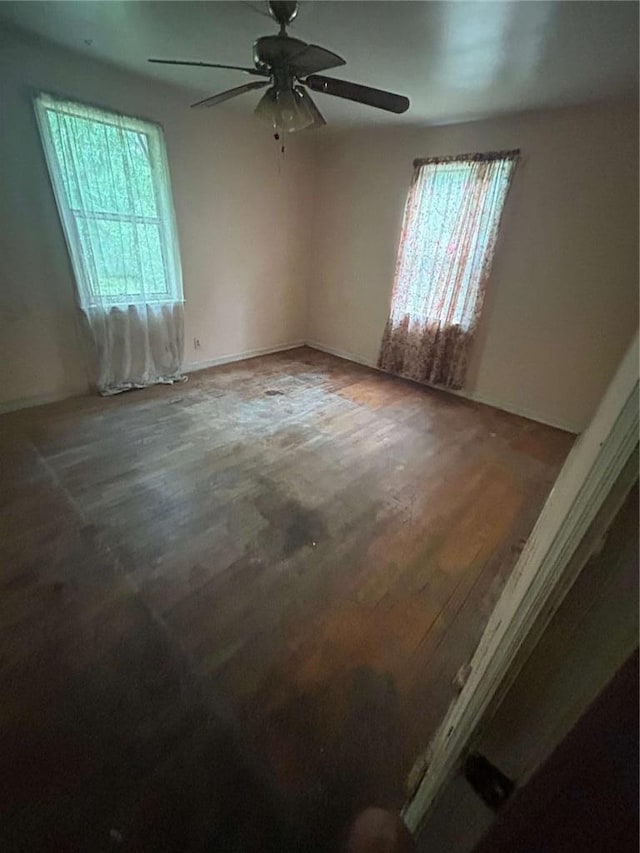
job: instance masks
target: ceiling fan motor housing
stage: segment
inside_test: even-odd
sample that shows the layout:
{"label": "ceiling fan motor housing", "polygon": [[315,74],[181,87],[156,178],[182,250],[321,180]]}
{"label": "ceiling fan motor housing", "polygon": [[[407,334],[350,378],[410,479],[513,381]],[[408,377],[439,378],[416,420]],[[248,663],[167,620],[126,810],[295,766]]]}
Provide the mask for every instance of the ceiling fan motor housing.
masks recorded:
{"label": "ceiling fan motor housing", "polygon": [[304,51],[307,46],[306,42],[288,36],[272,35],[261,37],[254,42],[253,51],[254,62],[257,69],[262,70],[276,69],[288,65],[294,57]]}

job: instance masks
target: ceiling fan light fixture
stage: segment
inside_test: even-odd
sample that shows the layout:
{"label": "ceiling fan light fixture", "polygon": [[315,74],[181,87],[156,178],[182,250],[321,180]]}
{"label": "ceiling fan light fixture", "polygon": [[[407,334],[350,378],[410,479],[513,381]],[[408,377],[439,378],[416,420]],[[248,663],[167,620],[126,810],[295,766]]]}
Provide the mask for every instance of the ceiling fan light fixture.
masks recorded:
{"label": "ceiling fan light fixture", "polygon": [[313,100],[306,90],[300,88],[299,91],[301,95],[302,104],[312,117],[312,122],[308,127],[308,129],[318,128],[326,125],[326,122],[323,116]]}
{"label": "ceiling fan light fixture", "polygon": [[273,85],[266,92],[260,100],[255,110],[257,117],[270,124],[273,129],[280,132],[296,132],[316,124],[317,120],[313,110],[309,105],[308,100],[311,100],[301,88],[297,86],[278,91]]}

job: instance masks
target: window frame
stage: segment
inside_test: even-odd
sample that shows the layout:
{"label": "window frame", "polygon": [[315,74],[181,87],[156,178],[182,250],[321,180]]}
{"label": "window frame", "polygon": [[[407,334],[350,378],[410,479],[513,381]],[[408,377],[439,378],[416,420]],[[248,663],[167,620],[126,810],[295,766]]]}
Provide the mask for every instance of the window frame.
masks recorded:
{"label": "window frame", "polygon": [[[184,303],[180,256],[167,155],[162,127],[157,123],[41,91],[34,94],[33,101],[45,159],[75,278],[78,301],[82,309],[88,309]],[[59,115],[65,115],[113,127],[121,128],[146,137],[146,150],[157,216],[151,216],[130,212],[92,211],[89,216],[86,211],[73,206],[67,192],[61,164],[57,156],[48,117],[49,112]],[[80,232],[79,221],[118,221],[134,226],[142,224],[156,226],[167,291],[143,291],[134,295],[108,294],[100,291],[99,282],[89,269],[86,249]]]}
{"label": "window frame", "polygon": [[[497,162],[504,165],[510,163],[510,170],[507,176],[507,188],[495,224],[495,234],[499,234],[503,214],[515,170],[521,155],[520,149],[505,150],[416,158],[413,162],[413,172],[407,205],[417,183],[423,179],[424,170],[428,168],[442,169],[444,174],[466,173],[470,171],[478,163],[486,163]],[[481,278],[475,284],[475,290],[470,295],[476,305],[480,298],[480,309],[482,305],[483,297],[480,292]],[[417,303],[424,294],[417,284],[415,293],[408,292],[408,296]],[[459,324],[453,322],[451,326],[459,325],[462,330],[468,333],[472,330],[472,326],[465,327],[463,318]],[[416,310],[415,316],[426,322],[433,318]],[[475,242],[483,239],[482,230],[478,227],[475,233]],[[396,277],[402,260],[399,253],[396,260]],[[469,280],[465,290],[469,293]],[[390,312],[393,312],[393,297]],[[405,205],[405,219],[407,215],[407,209]],[[403,221],[403,233],[406,227]],[[419,202],[420,209],[424,202]],[[401,252],[401,244],[397,253]]]}

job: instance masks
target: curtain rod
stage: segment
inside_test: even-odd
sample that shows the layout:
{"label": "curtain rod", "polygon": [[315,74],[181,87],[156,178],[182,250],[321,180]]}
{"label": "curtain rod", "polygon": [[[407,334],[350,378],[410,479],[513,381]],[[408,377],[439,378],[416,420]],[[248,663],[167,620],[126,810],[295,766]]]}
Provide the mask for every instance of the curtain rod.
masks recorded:
{"label": "curtain rod", "polygon": [[517,159],[520,154],[520,149],[480,153],[473,153],[440,157],[418,158],[413,161],[414,168],[431,164],[440,164],[454,162],[483,162],[507,159]]}

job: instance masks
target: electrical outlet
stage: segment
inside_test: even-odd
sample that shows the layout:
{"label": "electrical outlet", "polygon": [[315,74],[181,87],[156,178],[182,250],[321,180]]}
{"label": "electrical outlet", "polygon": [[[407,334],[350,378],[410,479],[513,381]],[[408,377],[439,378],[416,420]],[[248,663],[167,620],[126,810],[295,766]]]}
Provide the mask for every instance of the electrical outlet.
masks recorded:
{"label": "electrical outlet", "polygon": [[195,338],[194,336],[193,342],[194,350],[196,350],[200,348],[200,342],[199,338]]}

